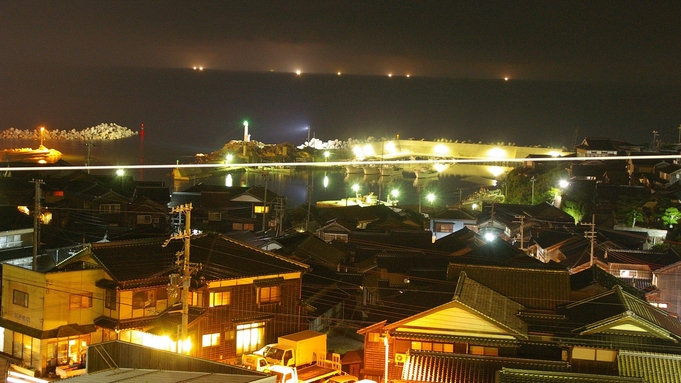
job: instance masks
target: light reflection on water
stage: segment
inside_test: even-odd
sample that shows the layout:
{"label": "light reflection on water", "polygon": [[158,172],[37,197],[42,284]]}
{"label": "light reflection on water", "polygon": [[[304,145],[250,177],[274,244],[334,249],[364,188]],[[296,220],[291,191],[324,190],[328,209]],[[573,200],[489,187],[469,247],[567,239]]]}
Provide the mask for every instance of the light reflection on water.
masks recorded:
{"label": "light reflection on water", "polygon": [[[337,168],[332,169],[296,170],[290,174],[270,173],[266,177],[261,173],[241,171],[185,181],[174,181],[169,169],[135,169],[129,171],[135,180],[162,181],[174,191],[179,191],[199,183],[214,185],[251,186],[266,186],[269,190],[286,197],[288,207],[306,204],[308,189],[312,192],[312,201],[335,200],[354,196],[353,185],[357,184],[361,195],[372,194],[384,201],[391,190],[398,190],[400,205],[418,205],[419,193],[423,199],[429,192],[436,195],[435,206],[457,204],[459,199],[484,187],[494,187],[494,179],[502,180],[510,168],[482,165],[456,164],[448,167],[435,178],[415,179],[413,173],[405,171],[403,176],[383,177],[379,175],[345,174],[345,169]],[[147,136],[111,141],[94,141],[90,149],[90,165],[166,165],[178,163],[186,164],[193,163],[196,152],[185,152],[189,150],[162,138],[151,139]],[[63,153],[63,160],[74,165],[86,165],[88,148],[85,141],[55,141],[45,141],[45,146],[59,150]],[[19,140],[0,140],[2,148],[37,147],[39,143],[35,141]],[[221,148],[201,148],[197,152],[209,153]],[[104,170],[92,170],[101,174]]]}

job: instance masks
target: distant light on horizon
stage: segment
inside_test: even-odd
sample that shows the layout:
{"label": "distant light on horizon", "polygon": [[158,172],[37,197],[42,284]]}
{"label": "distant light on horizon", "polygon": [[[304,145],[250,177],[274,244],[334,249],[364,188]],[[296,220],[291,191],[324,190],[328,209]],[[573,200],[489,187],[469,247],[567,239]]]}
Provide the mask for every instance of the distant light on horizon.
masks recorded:
{"label": "distant light on horizon", "polygon": [[337,75],[340,76],[341,74],[340,70],[338,73],[337,71]]}
{"label": "distant light on horizon", "polygon": [[392,73],[390,73],[389,72],[388,77],[392,77]]}
{"label": "distant light on horizon", "polygon": [[301,71],[300,69],[296,70],[296,75],[300,76],[302,72]]}

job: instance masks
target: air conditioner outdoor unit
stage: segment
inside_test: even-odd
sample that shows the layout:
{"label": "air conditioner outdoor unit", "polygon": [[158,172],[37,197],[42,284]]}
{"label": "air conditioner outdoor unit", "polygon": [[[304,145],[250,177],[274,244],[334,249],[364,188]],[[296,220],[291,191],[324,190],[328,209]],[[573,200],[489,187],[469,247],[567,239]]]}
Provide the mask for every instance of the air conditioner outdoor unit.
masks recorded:
{"label": "air conditioner outdoor unit", "polygon": [[396,364],[404,364],[406,361],[406,354],[400,353],[396,353],[394,359]]}

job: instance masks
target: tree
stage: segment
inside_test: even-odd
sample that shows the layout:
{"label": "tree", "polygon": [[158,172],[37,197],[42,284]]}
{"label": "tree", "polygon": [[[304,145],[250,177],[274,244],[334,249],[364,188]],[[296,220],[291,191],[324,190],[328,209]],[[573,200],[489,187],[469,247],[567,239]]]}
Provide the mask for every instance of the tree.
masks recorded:
{"label": "tree", "polygon": [[665,225],[671,228],[675,225],[679,223],[678,222],[681,217],[681,212],[675,207],[670,207],[665,210],[665,212],[661,218]]}
{"label": "tree", "polygon": [[637,198],[627,195],[623,194],[618,196],[616,215],[616,217],[618,220],[626,222],[626,225],[630,227],[634,227],[637,221],[643,220],[643,209],[642,202]]}

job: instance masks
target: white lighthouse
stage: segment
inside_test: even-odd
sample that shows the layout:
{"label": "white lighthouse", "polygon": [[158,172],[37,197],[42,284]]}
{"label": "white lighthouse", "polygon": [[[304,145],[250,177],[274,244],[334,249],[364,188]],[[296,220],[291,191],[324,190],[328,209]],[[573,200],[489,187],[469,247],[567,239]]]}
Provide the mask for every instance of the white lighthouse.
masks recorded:
{"label": "white lighthouse", "polygon": [[244,127],[244,142],[250,142],[250,136],[248,132],[248,121],[244,121],[243,123]]}

